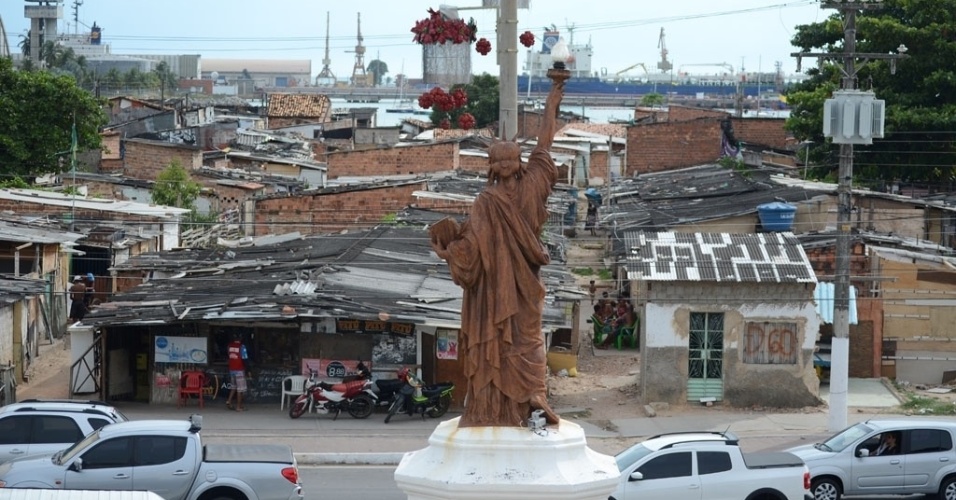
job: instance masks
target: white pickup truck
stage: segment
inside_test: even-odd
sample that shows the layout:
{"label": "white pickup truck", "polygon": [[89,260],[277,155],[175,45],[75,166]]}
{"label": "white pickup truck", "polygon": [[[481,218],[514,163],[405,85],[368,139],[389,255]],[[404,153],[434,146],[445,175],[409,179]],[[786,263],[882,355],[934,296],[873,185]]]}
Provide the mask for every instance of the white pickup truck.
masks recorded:
{"label": "white pickup truck", "polygon": [[83,490],[145,490],[155,492],[166,500],[302,500],[303,496],[296,463],[290,447],[283,445],[202,445],[200,437],[201,417],[195,414],[188,420],[147,420],[118,423],[100,428],[70,447],[57,453],[20,458],[0,465],[0,487]]}
{"label": "white pickup truck", "polygon": [[801,459],[790,453],[744,453],[739,449],[737,437],[731,433],[706,432],[655,435],[615,456],[621,475],[621,482],[609,500],[811,500],[809,470]]}

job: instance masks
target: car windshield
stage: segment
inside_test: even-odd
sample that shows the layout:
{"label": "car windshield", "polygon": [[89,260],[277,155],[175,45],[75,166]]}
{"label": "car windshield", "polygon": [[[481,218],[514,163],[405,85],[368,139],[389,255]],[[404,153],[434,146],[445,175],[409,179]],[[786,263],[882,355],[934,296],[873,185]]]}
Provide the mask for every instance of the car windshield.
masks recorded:
{"label": "car windshield", "polygon": [[641,444],[637,444],[615,456],[616,463],[620,471],[622,472],[629,467],[641,459],[652,453],[654,451]]}
{"label": "car windshield", "polygon": [[76,454],[90,446],[100,439],[100,431],[99,429],[92,432],[82,439],[68,448],[60,452],[54,457],[57,464],[61,465],[72,459]]}
{"label": "car windshield", "polygon": [[839,452],[852,445],[864,436],[872,432],[874,429],[864,423],[858,423],[838,433],[822,443],[817,447],[821,447],[827,451],[835,452]]}

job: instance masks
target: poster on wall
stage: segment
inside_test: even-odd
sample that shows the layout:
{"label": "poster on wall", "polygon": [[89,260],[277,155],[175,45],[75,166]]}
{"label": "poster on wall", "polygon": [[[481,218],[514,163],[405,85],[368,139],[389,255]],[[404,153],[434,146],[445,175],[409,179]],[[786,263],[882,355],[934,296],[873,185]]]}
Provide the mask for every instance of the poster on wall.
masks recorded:
{"label": "poster on wall", "polygon": [[383,334],[378,336],[378,343],[372,347],[372,362],[378,365],[417,365],[417,342],[415,336],[406,337],[402,337],[391,335]]}
{"label": "poster on wall", "polygon": [[437,339],[436,346],[438,359],[453,360],[458,360],[458,331],[456,330],[437,329],[436,334]]}
{"label": "poster on wall", "polygon": [[157,363],[183,363],[206,364],[208,359],[207,346],[207,339],[204,337],[180,337],[156,336],[154,341],[155,345],[154,360]]}
{"label": "poster on wall", "polygon": [[[301,362],[301,372],[303,376],[309,377],[312,370],[316,371],[318,379],[331,378],[343,378],[348,375],[353,375],[358,373],[357,365],[360,361],[354,360],[324,359],[312,358],[303,358]],[[370,370],[372,367],[367,365],[375,363],[365,363]]]}

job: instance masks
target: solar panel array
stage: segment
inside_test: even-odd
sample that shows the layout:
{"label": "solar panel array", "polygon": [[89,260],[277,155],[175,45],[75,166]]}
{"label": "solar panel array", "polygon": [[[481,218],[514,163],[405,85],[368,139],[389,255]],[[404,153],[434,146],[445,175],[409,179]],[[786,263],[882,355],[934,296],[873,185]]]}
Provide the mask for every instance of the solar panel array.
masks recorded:
{"label": "solar panel array", "polygon": [[627,258],[629,273],[632,279],[639,279],[647,281],[692,281],[793,283],[816,282],[814,271],[797,238],[790,232],[740,234],[712,233],[645,232],[635,231],[625,237],[630,249]]}

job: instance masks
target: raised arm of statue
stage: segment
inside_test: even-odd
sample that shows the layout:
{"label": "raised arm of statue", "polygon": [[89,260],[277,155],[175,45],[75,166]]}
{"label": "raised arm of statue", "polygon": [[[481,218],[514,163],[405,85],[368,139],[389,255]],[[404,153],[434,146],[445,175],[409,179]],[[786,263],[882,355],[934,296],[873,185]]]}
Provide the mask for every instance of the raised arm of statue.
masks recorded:
{"label": "raised arm of statue", "polygon": [[557,78],[552,81],[551,89],[548,95],[540,127],[538,133],[536,150],[550,150],[553,143],[554,136],[557,131],[557,117],[562,99],[565,83],[565,79]]}

